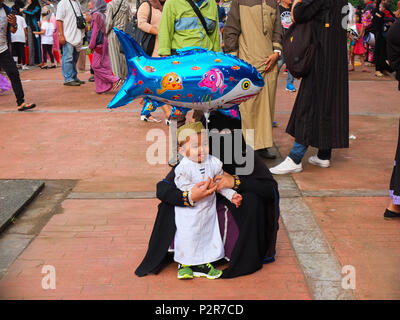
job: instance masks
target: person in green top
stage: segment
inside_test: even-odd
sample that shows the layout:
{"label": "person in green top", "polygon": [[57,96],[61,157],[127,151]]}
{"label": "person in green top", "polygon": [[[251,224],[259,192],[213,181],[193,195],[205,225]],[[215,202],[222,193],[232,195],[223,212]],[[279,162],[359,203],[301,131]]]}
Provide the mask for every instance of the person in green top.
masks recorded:
{"label": "person in green top", "polygon": [[205,48],[214,51],[221,51],[220,45],[219,32],[218,9],[215,0],[192,0],[198,7],[206,22],[208,33],[204,28],[200,20],[187,0],[167,0],[163,9],[159,30],[159,43],[158,54],[161,56],[167,56],[175,53],[175,50],[193,46]]}

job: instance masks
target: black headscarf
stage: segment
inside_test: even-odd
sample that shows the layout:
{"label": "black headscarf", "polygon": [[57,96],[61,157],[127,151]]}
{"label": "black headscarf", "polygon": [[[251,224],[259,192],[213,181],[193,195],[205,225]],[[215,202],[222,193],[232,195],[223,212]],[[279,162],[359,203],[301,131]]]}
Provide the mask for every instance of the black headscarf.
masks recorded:
{"label": "black headscarf", "polygon": [[[220,159],[223,163],[223,170],[232,175],[237,174],[237,168],[245,168],[250,164],[246,162],[242,163],[238,163],[235,154],[241,153],[241,159],[247,159],[244,161],[254,161],[254,170],[244,175],[250,175],[254,178],[260,179],[273,180],[272,176],[264,162],[254,151],[250,146],[246,145],[245,141],[241,132],[241,120],[231,118],[217,111],[212,111],[210,114],[208,126],[210,131],[210,153]],[[218,139],[220,137],[220,149],[218,155],[218,151],[212,150],[212,143],[213,139]],[[231,159],[225,159],[225,143],[228,143],[231,142],[231,146],[226,147],[226,149],[231,151]],[[228,134],[232,135],[230,139],[222,138]],[[205,120],[203,116],[203,124],[205,127]],[[240,152],[234,148],[241,148]],[[217,129],[216,133],[213,129]],[[241,138],[241,142],[237,141]],[[226,129],[230,130],[230,134],[227,130]]]}
{"label": "black headscarf", "polygon": [[[27,7],[28,12],[29,11],[32,11],[37,7],[41,8],[39,1],[40,0],[32,0],[31,4]],[[38,22],[39,21],[40,21],[41,14],[41,10],[39,10],[35,15],[35,16]]]}

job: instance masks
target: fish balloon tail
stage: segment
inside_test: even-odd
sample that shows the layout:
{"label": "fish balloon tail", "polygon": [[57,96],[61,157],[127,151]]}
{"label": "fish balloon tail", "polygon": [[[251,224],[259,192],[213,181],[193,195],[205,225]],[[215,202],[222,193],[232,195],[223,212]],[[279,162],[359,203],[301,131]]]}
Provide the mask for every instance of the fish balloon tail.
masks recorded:
{"label": "fish balloon tail", "polygon": [[132,88],[132,84],[136,84],[138,82],[138,78],[142,76],[137,64],[135,60],[139,57],[150,58],[144,51],[140,46],[131,36],[124,32],[114,27],[113,29],[117,36],[123,49],[128,67],[128,73],[127,78],[122,86],[119,91],[108,105],[108,109],[117,108],[128,104],[133,101],[136,97],[140,95],[140,90],[139,86],[134,86],[137,90],[129,90]]}
{"label": "fish balloon tail", "polygon": [[123,31],[118,29],[119,28],[114,27],[113,29],[117,36],[119,40],[125,55],[125,56],[128,63],[130,59],[137,57],[143,56],[147,58],[150,58],[135,40],[128,34]]}
{"label": "fish balloon tail", "polygon": [[144,100],[144,105],[142,109],[141,116],[150,116],[151,113],[155,111],[156,111],[156,109],[165,104],[151,99],[147,97],[146,97],[142,100]]}

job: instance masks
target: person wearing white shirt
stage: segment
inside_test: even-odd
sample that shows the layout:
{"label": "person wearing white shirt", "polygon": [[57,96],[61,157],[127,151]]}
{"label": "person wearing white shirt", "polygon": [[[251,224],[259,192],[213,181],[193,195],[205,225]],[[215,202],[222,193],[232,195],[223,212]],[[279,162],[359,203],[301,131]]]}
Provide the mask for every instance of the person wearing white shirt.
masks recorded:
{"label": "person wearing white shirt", "polygon": [[26,66],[25,45],[27,38],[27,25],[25,20],[19,12],[15,12],[16,19],[18,27],[16,32],[11,34],[12,50],[13,57],[15,62],[17,63],[18,67],[22,67],[23,70],[27,70],[30,69]]}
{"label": "person wearing white shirt", "polygon": [[78,79],[76,65],[83,42],[84,34],[85,34],[84,29],[79,29],[77,25],[77,17],[83,17],[79,1],[75,0],[61,0],[57,6],[56,17],[58,25],[60,45],[63,47],[62,68],[62,72],[64,77],[64,85],[69,86],[79,86],[85,82]]}
{"label": "person wearing white shirt", "polygon": [[41,35],[41,40],[43,51],[43,61],[39,68],[44,69],[48,69],[47,62],[47,56],[49,56],[51,61],[51,68],[56,68],[54,61],[54,56],[52,52],[53,50],[53,44],[54,40],[53,38],[53,34],[55,30],[54,24],[49,21],[50,17],[50,10],[45,7],[42,11],[41,31],[33,33]]}

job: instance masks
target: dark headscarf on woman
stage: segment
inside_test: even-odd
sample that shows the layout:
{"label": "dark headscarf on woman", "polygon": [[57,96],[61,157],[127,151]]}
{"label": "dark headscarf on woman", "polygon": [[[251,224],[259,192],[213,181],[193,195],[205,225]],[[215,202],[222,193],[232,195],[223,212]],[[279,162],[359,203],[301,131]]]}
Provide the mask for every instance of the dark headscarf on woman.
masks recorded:
{"label": "dark headscarf on woman", "polygon": [[[32,0],[31,4],[30,4],[27,8],[28,11],[32,11],[37,7],[41,8],[40,7],[40,5],[39,0]],[[39,20],[40,22],[41,11],[40,9],[35,15],[35,16],[38,22]]]}
{"label": "dark headscarf on woman", "polygon": [[95,14],[93,13],[98,12],[105,14],[107,7],[107,2],[106,4],[105,0],[92,0],[92,5],[93,7],[91,11],[91,14]]}

